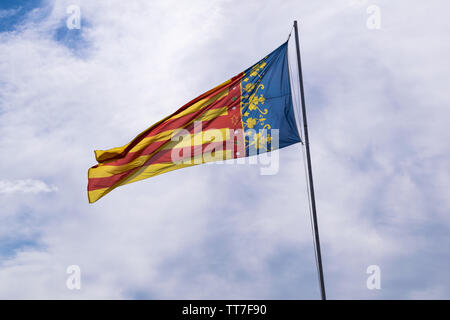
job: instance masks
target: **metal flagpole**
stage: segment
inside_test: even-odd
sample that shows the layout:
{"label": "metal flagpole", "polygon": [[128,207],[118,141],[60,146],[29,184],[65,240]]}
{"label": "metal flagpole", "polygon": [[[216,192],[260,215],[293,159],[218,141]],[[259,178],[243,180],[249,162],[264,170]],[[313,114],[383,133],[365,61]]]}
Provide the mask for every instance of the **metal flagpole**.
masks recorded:
{"label": "metal flagpole", "polygon": [[312,172],[311,160],[309,144],[309,140],[307,122],[305,102],[302,72],[299,41],[298,32],[297,21],[294,21],[295,38],[296,42],[296,48],[299,78],[301,99],[301,103],[303,119],[304,131],[304,143],[306,148],[307,162],[308,173],[311,202],[313,221],[313,225],[315,241],[315,248],[317,255],[317,260],[319,276],[321,296],[322,300],[326,300],[325,286],[323,273],[321,253],[320,244],[319,234],[316,211],[315,197]]}

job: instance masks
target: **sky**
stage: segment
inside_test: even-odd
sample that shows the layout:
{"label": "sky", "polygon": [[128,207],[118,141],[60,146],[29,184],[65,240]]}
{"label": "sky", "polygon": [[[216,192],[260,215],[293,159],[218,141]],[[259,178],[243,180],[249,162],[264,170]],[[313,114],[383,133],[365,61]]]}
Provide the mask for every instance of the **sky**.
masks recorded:
{"label": "sky", "polygon": [[[447,88],[450,82],[449,3],[443,0],[419,1],[346,0],[336,1],[237,1],[233,0],[147,1],[97,1],[77,0],[1,1],[0,6],[0,275],[0,299],[320,299],[307,198],[302,144],[295,144],[279,151],[280,169],[276,175],[262,176],[258,165],[203,165],[179,170],[119,188],[93,204],[87,204],[87,169],[95,164],[94,150],[120,146],[188,101],[246,69],[287,40],[295,18],[299,21],[305,91],[326,291],[329,299],[450,299],[450,132],[450,100]],[[379,266],[381,288],[370,290],[367,286],[368,266]],[[67,287],[68,266],[79,266],[81,283],[80,290]],[[66,27],[71,4],[80,7],[80,30]],[[298,85],[293,64],[293,92],[298,99]],[[373,10],[378,11],[379,24],[373,29]],[[290,42],[290,60],[295,62],[295,53]]]}

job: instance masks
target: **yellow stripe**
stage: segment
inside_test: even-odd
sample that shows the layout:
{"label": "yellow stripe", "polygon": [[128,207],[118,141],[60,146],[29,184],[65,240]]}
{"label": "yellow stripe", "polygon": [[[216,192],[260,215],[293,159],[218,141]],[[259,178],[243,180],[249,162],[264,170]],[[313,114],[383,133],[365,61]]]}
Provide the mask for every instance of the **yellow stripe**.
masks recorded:
{"label": "yellow stripe", "polygon": [[99,189],[91,191],[88,191],[88,197],[89,203],[93,203],[114,189],[115,188],[102,188],[104,189]]}
{"label": "yellow stripe", "polygon": [[183,136],[179,136],[184,138],[179,141],[171,141],[166,144],[161,150],[167,150],[175,148],[183,148],[200,145],[213,142],[219,142],[226,141],[230,136],[228,127],[223,129],[211,129],[196,133]]}
{"label": "yellow stripe", "polygon": [[[153,136],[142,139],[139,143],[130,150],[130,152],[136,152],[146,147],[152,143],[158,141],[169,140],[175,131],[180,130],[178,129],[168,130],[160,133]],[[228,107],[223,107],[225,108],[220,108],[206,111],[203,115],[196,119],[194,119],[185,125],[187,126],[195,121],[207,121],[212,120],[220,116],[228,115]]]}
{"label": "yellow stripe", "polygon": [[[187,167],[206,162],[207,161],[202,161],[197,164],[194,157],[190,163],[183,163],[179,164],[171,163],[164,163],[151,165],[143,167],[133,174],[128,177],[116,186],[120,186],[131,183],[151,177],[167,172],[181,168]],[[220,157],[224,159],[227,157],[229,158],[231,151],[229,150],[221,150],[217,152],[217,157]],[[202,158],[202,155],[199,155],[198,158]]]}
{"label": "yellow stripe", "polygon": [[[179,164],[171,163],[166,163],[154,164],[147,166],[143,167],[136,172],[114,186],[112,187],[88,191],[88,195],[89,203],[93,203],[102,197],[116,188],[120,186],[141,180],[151,177],[178,169],[192,166],[198,164],[193,161],[190,163],[183,163]],[[231,159],[231,150],[223,150],[218,152],[217,156],[220,157],[220,156],[224,159]],[[203,164],[208,161],[202,161]]]}
{"label": "yellow stripe", "polygon": [[223,129],[213,129],[207,130],[197,133],[184,136],[180,141],[168,141],[163,147],[148,155],[140,156],[126,164],[118,166],[111,166],[106,163],[104,164],[99,164],[98,167],[89,169],[88,174],[88,178],[101,178],[108,177],[142,166],[152,157],[161,150],[169,150],[175,148],[183,148],[200,145],[212,142],[222,142],[230,139],[230,133],[228,127]]}
{"label": "yellow stripe", "polygon": [[[144,167],[142,171],[146,171],[146,177],[156,176],[156,175],[171,171],[177,169],[187,167],[192,165],[181,164],[165,163],[156,164]],[[88,195],[89,203],[92,203],[96,201],[119,186],[133,182],[128,178],[120,182],[114,186],[108,188],[104,188],[90,191],[88,191]],[[141,178],[134,181],[140,180],[145,178]],[[134,177],[136,175],[131,175]],[[140,171],[142,170],[137,170]]]}
{"label": "yellow stripe", "polygon": [[[174,119],[196,112],[201,109],[206,107],[228,95],[230,89],[226,88],[225,90],[219,92],[215,95],[209,98],[202,99],[188,107],[188,108],[177,114],[169,116],[162,120],[157,123],[167,122],[168,121]],[[105,161],[105,160],[120,154],[131,144],[131,142],[121,147],[112,148],[107,150],[98,150],[94,151],[96,159],[99,163]],[[213,91],[217,88],[224,86],[232,80],[229,80],[209,91]],[[203,121],[211,120],[214,118],[208,118],[207,114]],[[186,125],[196,120],[201,121],[200,118],[188,122]],[[155,124],[142,132],[145,132],[156,124]],[[140,134],[132,140],[133,142]]]}
{"label": "yellow stripe", "polygon": [[228,95],[229,91],[228,88],[225,90],[220,92],[214,96],[200,100],[197,102],[193,104],[186,109],[170,118],[170,120],[182,117],[196,112],[203,108],[204,108],[217,101]]}
{"label": "yellow stripe", "polygon": [[[174,132],[180,128],[175,129],[164,131],[152,136],[143,139],[128,152],[136,152],[146,147],[154,142],[159,141],[169,140]],[[228,115],[228,107],[224,107],[205,111],[201,116],[186,123],[184,126],[185,127],[196,121],[209,121],[215,119],[219,117]],[[121,153],[129,146],[131,142],[124,146],[111,149],[105,151],[101,150],[95,150],[96,159],[106,158],[105,155],[117,155]],[[108,164],[107,163],[99,163],[99,165]]]}

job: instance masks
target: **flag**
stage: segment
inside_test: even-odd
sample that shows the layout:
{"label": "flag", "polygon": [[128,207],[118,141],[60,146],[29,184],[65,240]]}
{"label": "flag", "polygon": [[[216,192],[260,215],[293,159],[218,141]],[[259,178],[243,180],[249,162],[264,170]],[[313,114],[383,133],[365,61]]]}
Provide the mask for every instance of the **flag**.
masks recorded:
{"label": "flag", "polygon": [[88,202],[93,203],[117,187],[178,169],[203,163],[245,157],[285,147],[300,141],[293,110],[288,68],[287,53],[288,42],[286,42],[257,63],[225,82],[208,91],[186,104],[170,115],[148,128],[126,145],[108,150],[95,150],[95,156],[98,163],[88,170]]}

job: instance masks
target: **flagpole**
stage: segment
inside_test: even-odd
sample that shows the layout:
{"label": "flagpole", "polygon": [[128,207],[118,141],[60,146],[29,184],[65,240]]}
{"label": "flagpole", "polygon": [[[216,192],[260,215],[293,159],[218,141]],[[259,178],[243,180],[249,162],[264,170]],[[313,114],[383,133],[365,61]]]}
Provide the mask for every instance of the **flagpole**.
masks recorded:
{"label": "flagpole", "polygon": [[294,24],[296,47],[297,58],[299,79],[300,87],[301,101],[302,111],[304,130],[304,142],[306,149],[307,162],[309,185],[310,191],[313,222],[314,235],[315,241],[315,248],[317,255],[317,260],[319,276],[321,296],[322,300],[326,300],[326,297],[324,280],[321,255],[320,242],[318,226],[316,210],[315,197],[313,181],[311,161],[308,130],[306,112],[305,101],[302,72],[299,41],[298,32],[297,22],[295,19]]}

